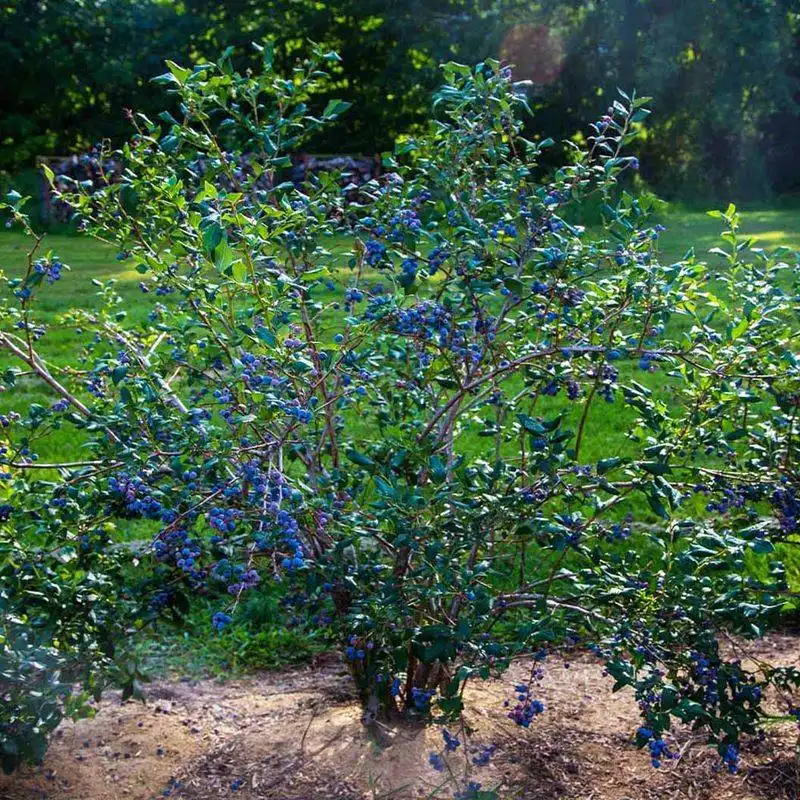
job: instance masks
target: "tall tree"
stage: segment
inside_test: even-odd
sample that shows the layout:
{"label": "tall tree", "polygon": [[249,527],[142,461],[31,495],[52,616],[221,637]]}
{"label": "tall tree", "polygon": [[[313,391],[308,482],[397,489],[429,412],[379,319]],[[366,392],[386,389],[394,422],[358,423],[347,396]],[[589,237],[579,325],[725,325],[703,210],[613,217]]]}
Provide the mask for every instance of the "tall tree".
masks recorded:
{"label": "tall tree", "polygon": [[800,129],[800,0],[360,0],[78,0],[8,0],[0,9],[0,63],[11,80],[0,82],[0,170],[31,164],[34,154],[74,152],[105,136],[120,137],[128,131],[123,108],[132,107],[150,114],[160,109],[150,78],[162,71],[165,58],[188,64],[214,59],[229,46],[238,65],[257,64],[251,42],[273,39],[281,68],[309,51],[311,41],[341,53],[343,60],[315,100],[322,106],[330,97],[343,97],[355,105],[338,127],[309,145],[319,152],[374,153],[388,148],[399,134],[416,129],[439,80],[437,64],[450,59],[470,63],[498,53],[516,65],[517,77],[531,80],[531,135],[576,136],[587,118],[601,114],[618,87],[634,87],[656,99],[641,152],[642,174],[662,194],[705,202],[718,198],[763,196],[771,191],[800,191],[800,163],[793,152]]}
{"label": "tall tree", "polygon": [[563,61],[556,81],[539,87],[535,103],[534,129],[571,131],[606,98],[612,99],[617,86],[634,87],[656,99],[642,154],[643,174],[666,195],[703,199],[725,196],[760,196],[769,191],[768,155],[765,145],[765,130],[777,115],[797,119],[797,77],[792,68],[796,56],[797,0],[604,0],[590,3],[585,0],[548,0],[527,13],[546,22],[554,37],[562,37]]}
{"label": "tall tree", "polygon": [[193,20],[172,4],[153,0],[64,0],[10,0],[0,8],[0,60],[5,78],[0,84],[0,167],[16,168],[30,163],[37,153],[69,152],[106,136],[118,136],[127,130],[124,107],[150,108],[153,94],[149,78],[163,70],[163,59],[189,53],[186,45]]}

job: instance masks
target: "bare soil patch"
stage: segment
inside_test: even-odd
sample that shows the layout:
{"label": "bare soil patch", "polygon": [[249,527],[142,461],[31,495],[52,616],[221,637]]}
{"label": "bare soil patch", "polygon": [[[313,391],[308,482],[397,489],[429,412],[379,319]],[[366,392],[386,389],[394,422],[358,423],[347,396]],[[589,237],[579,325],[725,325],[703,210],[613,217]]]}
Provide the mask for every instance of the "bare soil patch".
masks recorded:
{"label": "bare soil patch", "polygon": [[[453,788],[428,764],[429,753],[442,751],[441,731],[411,726],[373,731],[364,728],[343,666],[330,656],[309,667],[234,681],[160,682],[149,687],[147,703],[125,702],[111,695],[99,704],[95,718],[61,726],[43,765],[0,779],[0,800],[215,800],[225,798],[284,800],[408,800],[427,797],[452,798]],[[503,701],[512,696],[513,683],[526,677],[530,664],[517,663],[502,681],[478,682],[468,691],[473,741],[498,746],[489,766],[474,770],[472,777],[486,788],[500,787],[502,797],[547,800],[796,800],[800,797],[800,760],[796,757],[797,729],[791,724],[775,726],[743,753],[742,771],[734,777],[719,769],[718,755],[688,730],[674,730],[674,745],[684,752],[681,759],[656,770],[630,740],[639,720],[631,693],[613,693],[595,660],[579,654],[571,662],[550,658],[538,694],[547,709],[526,732],[507,720]],[[750,647],[759,657],[800,667],[800,638],[775,634]],[[466,761],[462,749],[449,759],[455,773],[462,775]]]}

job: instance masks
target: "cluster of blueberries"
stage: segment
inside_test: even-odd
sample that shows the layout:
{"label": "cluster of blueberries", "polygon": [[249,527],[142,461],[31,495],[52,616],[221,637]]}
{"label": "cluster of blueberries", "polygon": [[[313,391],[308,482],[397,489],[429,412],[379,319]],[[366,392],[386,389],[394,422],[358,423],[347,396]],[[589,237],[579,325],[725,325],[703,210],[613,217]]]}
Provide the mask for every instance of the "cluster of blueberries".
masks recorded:
{"label": "cluster of blueberries", "polygon": [[[535,717],[544,712],[545,708],[543,703],[539,700],[532,697],[531,692],[531,687],[527,684],[519,683],[514,688],[516,694],[517,704],[506,716],[522,728],[529,728]],[[503,704],[507,707],[511,704],[507,699]]]}
{"label": "cluster of blueberries", "polygon": [[[751,707],[756,706],[762,698],[762,689],[753,678],[745,678],[738,660],[726,664],[698,650],[692,650],[689,655],[688,670],[678,682],[678,696],[697,697],[697,691],[702,693],[702,704],[712,708],[721,704],[720,688],[724,683],[726,695],[722,699],[748,703]],[[657,663],[659,654],[649,642],[650,636],[642,623],[635,623],[630,627],[623,627],[612,640],[615,645],[623,644],[643,656],[651,665]],[[638,703],[642,714],[646,717],[653,713],[659,713],[659,706],[662,696],[660,686],[665,673],[653,666],[648,676],[637,684]],[[642,746],[647,745],[653,767],[660,767],[665,759],[679,759],[679,754],[672,752],[660,733],[643,724],[636,732],[638,744]],[[737,772],[740,758],[738,744],[728,742],[720,751],[724,767],[731,773]],[[608,660],[611,656],[611,652],[591,643],[588,648],[601,659]],[[726,697],[729,688],[730,699]]]}
{"label": "cluster of blueberries", "polygon": [[617,522],[612,525],[608,534],[608,539],[615,541],[621,541],[629,538],[632,532],[631,524],[632,522],[632,514],[629,513],[623,522]]}
{"label": "cluster of blueberries", "polygon": [[416,234],[422,229],[422,223],[415,208],[402,209],[392,216],[389,222],[391,228],[387,234],[383,228],[379,228],[375,231],[379,236],[386,235],[392,241],[398,242],[402,241],[407,233]]}
{"label": "cluster of blueberries", "polygon": [[431,275],[435,274],[442,266],[446,260],[450,257],[450,253],[446,248],[440,247],[436,247],[428,254],[428,268]]}
{"label": "cluster of blueberries", "polygon": [[212,625],[215,631],[220,632],[224,630],[232,621],[232,617],[228,614],[224,612],[218,611],[212,617]]}
{"label": "cluster of blueberries", "polygon": [[218,507],[216,506],[211,508],[207,515],[207,519],[211,527],[223,533],[233,533],[236,529],[239,520],[244,516],[242,511],[238,509],[226,507]]}
{"label": "cluster of blueberries", "polygon": [[345,659],[352,661],[359,661],[363,662],[367,657],[367,653],[374,648],[374,642],[368,641],[363,644],[357,636],[353,635],[348,639],[348,645],[345,649]]}
{"label": "cluster of blueberries", "polygon": [[786,534],[795,533],[800,527],[800,500],[794,487],[784,478],[781,485],[774,489],[767,484],[755,483],[739,486],[712,485],[698,484],[694,486],[695,493],[707,495],[717,494],[706,505],[706,510],[724,515],[734,510],[748,509],[748,513],[755,515],[754,511],[748,508],[748,504],[766,500],[773,508],[782,532]]}
{"label": "cluster of blueberries", "polygon": [[[442,732],[444,747],[443,753],[436,752],[430,753],[428,761],[432,768],[438,772],[444,772],[448,767],[445,754],[456,752],[462,743],[457,735],[453,735],[445,728]],[[471,755],[471,763],[476,767],[486,767],[497,750],[497,744],[481,745],[475,749],[467,748]],[[454,800],[474,800],[480,791],[481,783],[470,780],[464,788],[454,793]]]}
{"label": "cluster of blueberries", "polygon": [[453,800],[475,800],[478,796],[481,790],[481,783],[474,781],[470,781],[464,789],[455,792],[453,796]]}
{"label": "cluster of blueberries", "polygon": [[710,704],[716,704],[719,700],[719,695],[717,689],[718,670],[712,664],[711,659],[701,652],[693,651],[690,654],[692,676],[695,682],[704,689],[705,701]]}
{"label": "cluster of blueberries", "polygon": [[482,316],[457,323],[449,309],[434,300],[424,300],[406,308],[397,308],[392,297],[388,295],[377,295],[370,298],[362,319],[370,321],[389,320],[392,332],[402,336],[413,337],[420,348],[429,343],[446,350],[471,364],[478,364],[483,360],[487,343],[491,343],[496,337],[496,319],[491,316]]}
{"label": "cluster of blueberries", "polygon": [[249,569],[240,564],[233,564],[225,558],[216,563],[211,572],[213,577],[227,584],[227,590],[230,595],[237,595],[243,591],[253,588],[260,583],[261,578],[258,572],[254,569]]}
{"label": "cluster of blueberries", "polygon": [[204,576],[203,572],[198,568],[197,563],[201,555],[199,542],[190,539],[187,531],[182,528],[170,528],[161,532],[153,544],[154,552],[158,560],[164,562],[173,561],[177,567],[187,574],[194,584],[200,584]]}
{"label": "cluster of blueberries", "polygon": [[376,239],[372,238],[367,241],[365,245],[365,260],[369,266],[376,267],[384,258],[386,254],[386,247]]}
{"label": "cluster of blueberries", "polygon": [[744,507],[748,498],[746,489],[740,488],[724,487],[721,491],[721,497],[715,500],[710,501],[706,506],[706,510],[710,512],[715,511],[721,514],[725,514],[732,509],[740,508]]}
{"label": "cluster of blueberries", "polygon": [[161,502],[154,497],[151,489],[144,478],[138,474],[132,476],[124,471],[115,476],[111,476],[108,480],[108,489],[111,494],[123,500],[127,510],[131,513],[149,519],[163,519],[164,508]]}
{"label": "cluster of blueberries", "polygon": [[411,698],[415,711],[422,713],[428,713],[430,710],[432,700],[436,693],[435,690],[429,690],[418,687],[413,687],[411,691]]}
{"label": "cluster of blueberries", "polygon": [[103,399],[106,395],[106,387],[104,379],[100,374],[93,373],[83,382],[88,392],[98,399]]}
{"label": "cluster of blueberries", "polygon": [[657,768],[661,767],[663,760],[668,759],[675,759],[679,758],[679,754],[672,752],[665,741],[660,736],[656,736],[652,730],[643,726],[638,729],[637,736],[642,740],[646,741],[649,751],[652,765]]}
{"label": "cluster of blueberries", "polygon": [[618,379],[619,375],[619,371],[614,367],[609,364],[604,364],[601,368],[599,377],[600,381],[600,385],[597,393],[608,403],[613,403]]}
{"label": "cluster of blueberries", "polygon": [[64,265],[55,257],[48,259],[39,259],[34,262],[34,268],[36,272],[44,276],[48,284],[53,284],[62,277],[62,272]]}
{"label": "cluster of blueberries", "polygon": [[516,226],[509,222],[495,222],[490,229],[490,236],[494,239],[498,239],[502,235],[511,238],[517,238],[518,234]]}
{"label": "cluster of blueberries", "polygon": [[800,525],[800,498],[793,487],[789,486],[784,486],[775,490],[771,499],[773,506],[776,510],[783,532],[788,534],[797,532]]}
{"label": "cluster of blueberries", "polygon": [[738,770],[740,756],[738,747],[734,744],[728,744],[722,756],[723,763],[731,774],[735,774]]}
{"label": "cluster of blueberries", "polygon": [[[230,502],[213,506],[204,514],[209,526],[219,533],[211,537],[211,545],[220,544],[246,520],[253,537],[251,547],[257,550],[270,550],[283,554],[282,565],[288,572],[304,567],[306,556],[294,510],[303,499],[277,469],[264,469],[257,458],[240,464],[236,472],[227,483],[210,486],[211,491],[220,494]],[[259,584],[261,578],[255,569],[232,564],[224,558],[209,569],[200,568],[201,542],[189,537],[187,530],[177,524],[177,512],[167,508],[157,498],[158,492],[150,486],[146,475],[121,472],[110,477],[107,484],[111,498],[122,502],[127,511],[144,518],[161,520],[166,525],[155,538],[153,545],[155,556],[159,561],[171,563],[185,574],[191,585],[200,586],[209,575],[226,582],[228,593],[236,595]],[[197,489],[200,476],[196,468],[182,471],[180,476],[190,492]],[[219,611],[211,620],[215,630],[222,631],[230,621],[229,615]],[[323,531],[329,520],[329,515],[321,513],[315,516],[317,531]],[[190,523],[197,519],[200,512],[196,510],[183,514]]]}

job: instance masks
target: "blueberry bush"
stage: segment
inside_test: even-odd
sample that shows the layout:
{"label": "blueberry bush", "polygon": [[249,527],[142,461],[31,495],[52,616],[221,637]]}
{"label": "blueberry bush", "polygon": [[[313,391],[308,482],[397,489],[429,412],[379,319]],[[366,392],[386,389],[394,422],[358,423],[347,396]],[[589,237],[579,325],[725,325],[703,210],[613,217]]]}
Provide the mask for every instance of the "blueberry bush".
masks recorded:
{"label": "blueberry bush", "polygon": [[[323,173],[299,187],[280,179],[291,151],[348,110],[344,101],[314,102],[338,56],[321,52],[288,75],[276,74],[266,45],[261,74],[237,74],[228,57],[189,69],[174,64],[158,79],[175,101],[158,121],[131,114],[135,135],[113,158],[123,165],[118,180],[92,192],[77,183],[61,194],[88,235],[116,245],[121,271],[138,273],[147,316],[132,319],[111,282],[100,285],[102,311],[65,310],[62,319],[82,342],[69,366],[54,365],[41,355],[37,303],[55,280],[75,280],[35,236],[25,275],[4,282],[0,344],[10,358],[5,383],[44,382],[54,401],[3,421],[3,602],[4,692],[11,687],[0,725],[7,762],[22,754],[15,687],[30,660],[24,630],[41,631],[41,646],[81,662],[84,647],[101,648],[108,610],[131,603],[134,624],[199,592],[225,591],[209,625],[221,638],[245,595],[266,582],[279,584],[296,611],[338,643],[363,705],[365,724],[400,715],[445,724],[445,752],[431,757],[437,769],[461,743],[456,731],[468,680],[500,675],[517,655],[535,653],[530,681],[513,687],[505,714],[525,729],[545,710],[535,684],[550,653],[588,646],[619,687],[633,687],[643,715],[635,740],[657,766],[672,755],[668,731],[674,719],[704,730],[729,770],[736,771],[741,741],[765,721],[764,690],[774,686],[787,720],[796,715],[797,672],[743,658],[744,643],[794,602],[779,555],[796,540],[800,502],[797,467],[800,391],[797,259],[786,250],[760,251],[741,235],[735,207],[717,215],[724,227],[716,272],[688,252],[677,264],[659,262],[659,233],[647,203],[625,190],[639,162],[625,151],[647,115],[646,100],[622,93],[552,175],[536,164],[549,142],[524,139],[525,89],[501,63],[446,64],[427,130],[384,156],[385,175],[360,187],[355,202],[345,180]],[[115,568],[112,528],[143,519],[152,535],[149,562],[155,578],[137,583]],[[72,429],[87,456],[70,464],[46,461],[48,433],[65,425]],[[5,205],[14,223],[25,226],[23,199],[12,192]],[[248,175],[236,175],[241,152],[256,153]],[[47,720],[65,708],[53,684]],[[26,602],[32,591],[45,595],[35,613]],[[63,638],[67,618],[85,626]],[[98,594],[90,610],[82,602],[84,590]]]}

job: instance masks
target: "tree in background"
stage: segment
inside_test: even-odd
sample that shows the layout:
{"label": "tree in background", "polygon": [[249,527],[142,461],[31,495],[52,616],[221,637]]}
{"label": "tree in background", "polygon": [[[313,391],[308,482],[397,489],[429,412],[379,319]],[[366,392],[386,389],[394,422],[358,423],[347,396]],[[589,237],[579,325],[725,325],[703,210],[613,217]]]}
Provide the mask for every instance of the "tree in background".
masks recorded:
{"label": "tree in background", "polygon": [[68,0],[62,3],[33,0],[12,0],[0,10],[0,62],[8,79],[0,81],[0,168],[14,170],[31,165],[36,154],[66,154],[85,147],[103,137],[119,138],[125,135],[129,126],[123,111],[128,107],[152,108],[154,91],[149,78],[162,68],[164,59],[185,51],[192,17],[179,12],[174,4],[145,0]]}
{"label": "tree in background", "polygon": [[328,101],[327,93],[348,96],[363,111],[340,130],[310,144],[322,151],[370,153],[390,148],[396,136],[424,120],[432,89],[438,84],[438,64],[453,57],[474,61],[498,48],[492,37],[508,14],[526,5],[518,0],[447,0],[433,4],[417,0],[338,0],[322,3],[305,0],[232,0],[223,4],[206,0],[188,0],[182,5],[154,0],[74,0],[48,4],[30,0],[14,0],[0,15],[0,60],[16,78],[0,87],[0,167],[13,170],[30,164],[37,153],[66,153],[89,146],[102,137],[121,137],[126,128],[125,108],[132,107],[153,115],[161,109],[158,92],[148,80],[168,60],[199,63],[230,46],[247,64],[253,40],[275,39],[276,62],[284,68],[312,51],[314,42],[343,54],[343,64],[321,90],[320,108]]}
{"label": "tree in background", "polygon": [[[602,2],[571,1],[542,3],[541,13],[553,37],[562,39],[563,62],[557,79],[540,87],[534,108],[536,129],[570,131],[579,129],[579,120],[596,111],[597,97],[612,98],[619,83],[635,85],[657,99],[641,154],[644,178],[668,196],[708,200],[714,197],[759,197],[769,193],[773,185],[784,191],[797,189],[799,177],[776,121],[797,123],[797,37],[799,4],[794,0],[698,0],[690,3],[677,0],[606,0]],[[775,178],[789,166],[793,179],[777,183]],[[518,47],[507,56],[519,62]]]}
{"label": "tree in background", "polygon": [[326,3],[284,0],[233,0],[221,6],[206,0],[187,0],[187,14],[203,20],[199,37],[193,44],[195,51],[214,54],[232,46],[240,57],[250,58],[250,67],[257,68],[249,42],[267,37],[274,39],[276,64],[287,71],[296,58],[310,55],[315,42],[343,57],[320,103],[320,107],[331,97],[345,96],[362,111],[345,121],[339,132],[327,131],[308,145],[324,152],[354,152],[369,153],[390,149],[397,136],[419,126],[427,117],[431,94],[440,81],[440,63],[454,58],[472,63],[497,51],[506,20],[516,18],[530,3],[523,0],[439,0],[433,3],[422,0],[336,0]]}
{"label": "tree in background", "polygon": [[643,177],[664,196],[706,202],[718,198],[761,198],[773,192],[795,192],[800,186],[800,170],[793,152],[798,130],[798,32],[800,28],[800,0],[458,0],[325,0],[230,0],[224,3],[194,0],[179,4],[166,0],[66,0],[57,3],[11,0],[0,14],[0,62],[12,79],[0,87],[0,169],[15,170],[31,165],[36,153],[72,153],[106,137],[119,140],[125,128],[124,109],[131,106],[151,115],[160,110],[158,94],[148,79],[167,60],[199,64],[231,46],[239,59],[250,58],[249,42],[274,39],[276,62],[282,69],[311,52],[311,41],[342,54],[343,60],[314,100],[321,110],[331,97],[347,97],[360,111],[335,132],[325,132],[307,144],[318,152],[374,153],[388,150],[399,135],[420,129],[441,62],[452,60],[468,63],[499,54],[515,65],[517,78],[529,78],[534,120],[527,125],[533,138],[545,134],[564,140],[576,136],[583,120],[601,112],[619,85],[635,86],[657,99],[641,153]]}

